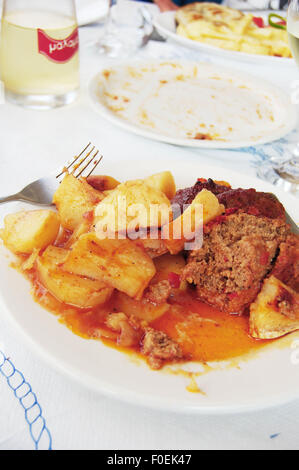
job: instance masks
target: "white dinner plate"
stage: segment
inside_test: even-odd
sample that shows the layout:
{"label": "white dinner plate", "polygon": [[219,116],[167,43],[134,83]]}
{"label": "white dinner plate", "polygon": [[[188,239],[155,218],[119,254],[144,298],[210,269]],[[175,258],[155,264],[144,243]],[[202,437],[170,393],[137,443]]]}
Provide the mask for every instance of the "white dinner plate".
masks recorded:
{"label": "white dinner plate", "polygon": [[[285,92],[263,80],[235,70],[206,63],[187,61],[159,60],[161,61],[130,61],[120,64],[103,68],[92,80],[90,86],[90,96],[95,109],[106,119],[119,126],[138,135],[176,145],[213,149],[239,148],[263,144],[279,139],[294,129],[297,119],[296,108],[291,102],[290,98]],[[204,134],[211,138],[205,140],[201,138]]]}
{"label": "white dinner plate", "polygon": [[[19,331],[34,349],[36,354],[67,376],[71,377],[84,386],[119,399],[143,406],[184,413],[220,414],[261,409],[283,403],[299,397],[299,374],[298,355],[289,345],[299,346],[299,342],[293,343],[299,336],[295,333],[259,351],[252,359],[237,361],[240,367],[218,368],[224,364],[211,365],[215,370],[196,378],[197,384],[205,394],[190,393],[186,390],[189,380],[182,375],[173,375],[166,372],[150,370],[143,361],[137,362],[125,354],[104,345],[100,341],[81,339],[59,322],[57,318],[34,302],[30,293],[30,284],[17,271],[10,267],[10,258],[7,251],[1,245],[0,254],[0,313],[12,322],[15,333]],[[218,167],[211,167],[195,162],[186,161],[179,163],[172,162],[171,157],[160,158],[142,162],[125,158],[117,162],[104,161],[103,173],[112,175],[119,180],[134,179],[168,169],[172,170],[179,188],[193,185],[197,177],[212,177],[216,179],[230,181],[233,187],[257,188],[258,190],[275,192],[292,216],[298,220],[298,200],[262,181]],[[2,227],[4,215],[20,208],[21,204],[1,206],[0,213]],[[193,363],[178,367],[193,371],[200,370],[200,365]],[[281,347],[286,341],[289,346]]]}
{"label": "white dinner plate", "polygon": [[[220,57],[223,59],[233,60],[252,63],[262,65],[275,66],[279,67],[294,66],[295,64],[294,59],[263,55],[252,54],[236,51],[232,51],[186,38],[177,34],[176,32],[175,13],[174,11],[168,11],[159,14],[155,19],[154,24],[155,27],[160,34],[171,41],[199,52]],[[268,15],[263,15],[261,12],[256,15],[268,17]],[[286,16],[285,11],[281,15]]]}

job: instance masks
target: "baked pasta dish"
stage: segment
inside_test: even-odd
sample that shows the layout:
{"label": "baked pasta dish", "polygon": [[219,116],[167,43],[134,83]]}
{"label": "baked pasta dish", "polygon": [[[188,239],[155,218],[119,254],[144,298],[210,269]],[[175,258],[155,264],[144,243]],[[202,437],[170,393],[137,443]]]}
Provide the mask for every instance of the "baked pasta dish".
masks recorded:
{"label": "baked pasta dish", "polygon": [[223,6],[208,2],[204,3],[193,3],[178,9],[175,16],[177,27],[177,34],[186,38],[221,48],[233,51],[240,51],[245,53],[290,58],[292,55],[288,44],[288,40],[286,28],[278,28],[272,23],[267,25],[262,18],[255,17],[251,14],[246,13]]}
{"label": "baked pasta dish", "polygon": [[[299,236],[292,233],[286,219],[284,208],[274,195],[250,189],[232,189],[228,182],[199,178],[192,187],[177,190],[171,173],[166,171],[142,179],[121,183],[110,176],[94,176],[78,179],[71,174],[66,174],[54,197],[55,210],[23,211],[6,216],[0,235],[6,247],[17,256],[16,268],[31,281],[34,300],[53,313],[76,334],[87,339],[101,340],[106,344],[137,354],[148,362],[150,368],[159,369],[167,364],[195,361],[219,361],[236,357],[261,347],[273,340],[299,329]],[[155,217],[147,217],[154,208]],[[136,219],[136,207],[140,213]],[[199,207],[200,219],[196,214]]]}

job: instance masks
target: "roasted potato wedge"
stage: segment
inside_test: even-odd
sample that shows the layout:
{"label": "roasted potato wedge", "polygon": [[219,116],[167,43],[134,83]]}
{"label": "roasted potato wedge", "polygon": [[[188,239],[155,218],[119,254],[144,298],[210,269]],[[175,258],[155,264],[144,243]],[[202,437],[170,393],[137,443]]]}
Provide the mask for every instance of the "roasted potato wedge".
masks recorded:
{"label": "roasted potato wedge", "polygon": [[74,243],[79,240],[79,238],[83,235],[92,231],[93,231],[92,224],[93,223],[89,220],[83,219],[83,222],[79,225],[77,227],[72,234],[68,240],[64,245],[64,248],[67,249],[71,248]]}
{"label": "roasted potato wedge", "polygon": [[13,214],[7,215],[4,220],[4,229],[0,231],[0,236],[7,247],[8,248],[15,253],[30,254],[36,249],[44,249],[55,241],[59,231],[60,225],[60,220],[59,216],[56,212],[49,210],[37,210],[35,211],[24,211]]}
{"label": "roasted potato wedge", "polygon": [[43,286],[55,297],[61,302],[67,304],[82,308],[91,308],[103,304],[109,299],[113,292],[113,288],[107,287],[105,283],[97,280],[84,278],[62,270],[61,266],[68,254],[68,251],[61,248],[50,246],[45,251],[42,256],[37,258],[37,269],[40,280]]}
{"label": "roasted potato wedge", "polygon": [[97,233],[100,238],[106,238],[98,234],[105,232],[109,233],[122,232],[133,232],[137,229],[151,227],[159,227],[164,224],[169,222],[169,218],[171,213],[170,202],[163,192],[158,189],[149,186],[142,180],[138,180],[127,182],[119,185],[116,189],[106,196],[105,200],[98,205],[95,211],[96,229]]}
{"label": "roasted potato wedge", "polygon": [[163,192],[170,201],[173,198],[176,193],[176,186],[173,175],[170,171],[165,171],[153,175],[149,177],[144,180],[147,185]]}
{"label": "roasted potato wedge", "polygon": [[290,288],[273,276],[265,280],[262,289],[257,298],[250,308],[250,333],[254,338],[263,339],[273,339],[278,338],[299,329],[299,294]]}
{"label": "roasted potato wedge", "polygon": [[170,306],[167,302],[160,305],[154,305],[153,303],[142,300],[138,301],[132,298],[121,292],[116,292],[114,304],[117,309],[125,313],[129,318],[132,314],[135,318],[136,317],[149,323],[155,320],[165,314],[169,310]]}
{"label": "roasted potato wedge", "polygon": [[134,242],[128,239],[121,240],[115,239],[109,239],[99,240],[95,233],[89,233],[81,237],[74,245],[63,265],[64,270],[78,275],[85,276],[102,281],[133,298],[140,299],[145,289],[155,274],[156,270],[152,260],[141,247],[137,246]]}
{"label": "roasted potato wedge", "polygon": [[[224,206],[220,204],[216,196],[211,192],[205,189],[203,189],[195,198],[190,206],[185,211],[182,215],[169,224],[162,227],[162,238],[166,246],[171,254],[176,254],[183,250],[186,242],[192,240],[192,236],[199,227],[195,226],[199,223],[203,225],[209,222],[224,212]],[[202,206],[202,218],[198,211],[198,206]]]}
{"label": "roasted potato wedge", "polygon": [[95,189],[82,178],[77,180],[73,175],[66,175],[55,194],[53,200],[53,202],[56,206],[60,215],[62,225],[65,229],[73,231],[82,223],[84,214],[92,211],[99,202],[104,198],[103,194]]}

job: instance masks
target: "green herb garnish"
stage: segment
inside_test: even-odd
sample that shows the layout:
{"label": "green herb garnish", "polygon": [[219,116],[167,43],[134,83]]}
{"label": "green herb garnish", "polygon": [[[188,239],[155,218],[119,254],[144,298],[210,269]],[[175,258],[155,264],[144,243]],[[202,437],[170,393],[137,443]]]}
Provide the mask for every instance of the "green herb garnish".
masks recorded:
{"label": "green herb garnish", "polygon": [[[268,19],[269,25],[275,28],[285,30],[287,29],[287,24],[286,19],[279,15],[275,13],[270,13]],[[273,18],[281,20],[279,22],[271,20]]]}

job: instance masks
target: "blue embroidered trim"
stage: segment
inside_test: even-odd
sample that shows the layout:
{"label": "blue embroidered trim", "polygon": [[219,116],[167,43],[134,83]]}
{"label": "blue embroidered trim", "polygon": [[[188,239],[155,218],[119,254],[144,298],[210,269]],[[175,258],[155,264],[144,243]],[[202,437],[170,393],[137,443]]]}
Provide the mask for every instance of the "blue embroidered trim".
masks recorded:
{"label": "blue embroidered trim", "polygon": [[25,412],[25,418],[28,424],[31,437],[35,445],[35,449],[39,451],[39,446],[42,440],[43,448],[48,450],[52,450],[52,437],[46,425],[46,422],[42,415],[42,410],[30,385],[25,379],[22,373],[16,369],[11,361],[0,351],[0,373],[6,380],[8,385],[14,393],[15,396],[18,400]]}

